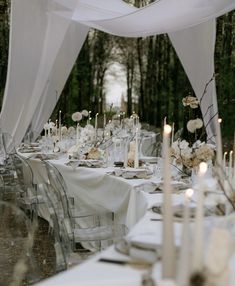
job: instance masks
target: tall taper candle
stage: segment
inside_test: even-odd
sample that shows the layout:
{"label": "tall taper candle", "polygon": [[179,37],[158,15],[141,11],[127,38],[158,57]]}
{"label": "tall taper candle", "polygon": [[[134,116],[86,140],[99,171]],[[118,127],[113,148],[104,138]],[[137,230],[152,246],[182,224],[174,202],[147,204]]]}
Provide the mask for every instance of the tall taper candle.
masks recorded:
{"label": "tall taper candle", "polygon": [[173,121],[172,126],[171,139],[171,146],[173,144],[174,140],[174,130],[175,124]]}
{"label": "tall taper candle", "polygon": [[166,124],[164,125],[163,138],[163,159],[164,157],[163,165],[164,169],[163,170],[163,192],[164,190],[163,199],[163,233],[162,242],[163,246],[162,261],[162,279],[170,279],[175,278],[175,256],[174,233],[173,217],[172,202],[171,179],[170,160],[169,149],[171,126]]}
{"label": "tall taper candle", "polygon": [[201,271],[203,267],[204,249],[203,244],[204,246],[204,177],[208,167],[206,163],[202,162],[199,166],[198,177],[198,185],[199,187],[197,191],[198,192],[197,201],[196,213],[195,222],[195,229],[194,242],[193,263],[193,271],[198,272],[196,271]]}
{"label": "tall taper candle", "polygon": [[106,124],[106,113],[104,112],[103,124],[103,128],[105,128]]}
{"label": "tall taper candle", "polygon": [[135,143],[135,153],[134,164],[134,168],[138,168],[139,166],[139,145],[138,141],[139,133],[138,127],[136,127]]}
{"label": "tall taper candle", "polygon": [[229,154],[229,161],[228,176],[229,182],[232,183],[233,173],[233,151],[231,150]]}
{"label": "tall taper candle", "polygon": [[79,122],[77,123],[76,132],[76,144],[78,147],[79,135]]}
{"label": "tall taper candle", "polygon": [[190,216],[190,211],[189,206],[193,193],[193,189],[187,189],[185,193],[185,202],[183,220],[181,240],[180,256],[179,261],[179,268],[177,272],[177,285],[186,286],[188,285],[188,281],[190,269],[190,226],[189,222]]}
{"label": "tall taper candle", "polygon": [[218,170],[218,174],[219,174],[221,180],[223,177],[221,172],[222,164],[222,144],[221,131],[221,127],[222,119],[220,118],[219,117],[217,121],[216,119],[216,161]]}
{"label": "tall taper candle", "polygon": [[226,173],[226,162],[227,152],[224,152],[223,157],[223,168],[225,175]]}
{"label": "tall taper candle", "polygon": [[59,112],[59,138],[60,142],[62,139],[62,135],[61,128],[62,128],[61,123],[61,109]]}
{"label": "tall taper candle", "polygon": [[58,133],[58,120],[57,118],[55,124],[56,130],[56,134],[55,134],[57,137]]}
{"label": "tall taper candle", "polygon": [[167,123],[167,117],[166,116],[164,117],[163,128]]}
{"label": "tall taper candle", "polygon": [[88,114],[88,120],[87,124],[90,124],[91,118],[90,113],[91,115],[91,111],[89,111]]}
{"label": "tall taper candle", "polygon": [[100,113],[96,113],[95,118],[95,131],[97,131],[98,123],[98,114]]}

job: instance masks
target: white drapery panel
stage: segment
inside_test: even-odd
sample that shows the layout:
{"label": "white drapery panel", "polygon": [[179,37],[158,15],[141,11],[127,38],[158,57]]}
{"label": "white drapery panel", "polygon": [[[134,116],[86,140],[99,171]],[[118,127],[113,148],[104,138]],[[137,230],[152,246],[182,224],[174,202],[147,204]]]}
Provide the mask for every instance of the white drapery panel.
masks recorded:
{"label": "white drapery panel", "polygon": [[[0,126],[4,132],[8,132],[14,136],[17,144],[21,141],[30,123],[33,130],[40,131],[44,122],[48,119],[54,107],[78,53],[85,39],[89,27],[93,27],[109,33],[121,36],[136,37],[165,33],[169,33],[172,41],[198,98],[202,97],[203,89],[213,74],[213,58],[215,27],[210,20],[235,8],[235,0],[160,0],[140,9],[128,5],[120,0],[12,0],[11,35],[8,74],[2,111],[0,118]],[[211,119],[217,111],[214,80],[207,88],[207,92],[202,101],[202,107],[205,123],[210,122],[207,127],[208,137],[214,136],[214,132]],[[198,42],[193,45],[191,41],[195,36]],[[199,63],[203,63],[201,70]]]}
{"label": "white drapery panel", "polygon": [[87,35],[89,28],[80,24],[72,22],[69,25],[68,29],[53,65],[53,66],[48,76],[48,80],[46,84],[46,89],[41,96],[34,114],[31,126],[31,130],[35,131],[38,133],[40,133],[46,120],[49,118],[54,108],[74,64]]}
{"label": "white drapery panel", "polygon": [[[80,24],[77,25],[69,19],[60,17],[50,12],[51,11],[65,9],[64,7],[52,2],[48,0],[39,1],[35,0],[23,0],[19,5],[19,1],[12,0],[12,15],[10,57],[8,69],[7,87],[5,91],[3,106],[0,119],[2,131],[9,133],[14,136],[16,144],[20,143],[24,135],[30,124],[30,129],[40,132],[44,122],[50,115],[53,109],[76,59],[82,45],[88,32],[89,28]],[[26,41],[21,37],[26,33]],[[25,25],[21,23],[23,17],[25,20]],[[73,13],[73,10],[68,12]],[[56,92],[59,95],[55,96]],[[17,52],[20,51],[21,55]]]}
{"label": "white drapery panel", "polygon": [[0,118],[0,126],[4,132],[8,132],[15,137],[17,144],[22,140],[22,136],[28,127],[29,123],[27,119],[27,113],[29,108],[28,101],[32,94],[37,76],[41,58],[45,34],[47,26],[47,17],[46,13],[48,6],[48,0],[37,1],[33,0],[32,1],[24,0],[20,1],[16,0],[12,0],[11,7],[11,18],[10,41],[8,65],[8,73],[1,115]]}
{"label": "white drapery panel", "polygon": [[200,103],[200,105],[204,122],[208,136],[208,141],[212,143],[216,143],[215,136],[215,121],[218,118],[217,113],[218,113],[216,95],[214,73],[214,51],[216,35],[215,33],[216,29],[216,25],[215,18],[205,23],[180,31],[168,34],[179,57],[192,86],[197,97]]}
{"label": "white drapery panel", "polygon": [[[100,1],[96,0],[79,0],[77,7],[73,14],[72,18],[73,20],[114,35],[126,37],[138,37],[172,32],[182,30],[197,25],[224,14],[229,11],[233,10],[235,7],[235,0],[188,0],[157,0],[151,4],[142,8],[138,9],[131,7],[120,0],[104,0]],[[114,17],[113,15],[115,11],[124,12],[126,14]],[[68,6],[67,0],[56,0],[62,5]],[[61,11],[60,15],[66,17],[70,17],[65,13]]]}

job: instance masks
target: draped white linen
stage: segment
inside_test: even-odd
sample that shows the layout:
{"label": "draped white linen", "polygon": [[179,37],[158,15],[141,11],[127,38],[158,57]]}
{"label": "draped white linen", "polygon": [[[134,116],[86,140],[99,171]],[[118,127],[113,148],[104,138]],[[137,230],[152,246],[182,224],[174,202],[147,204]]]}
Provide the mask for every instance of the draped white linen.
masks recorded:
{"label": "draped white linen", "polygon": [[[215,34],[215,27],[213,19],[235,8],[235,0],[160,0],[140,9],[128,5],[120,0],[22,0],[19,4],[19,0],[12,0],[11,29],[11,38],[7,81],[0,121],[0,126],[4,132],[8,132],[14,136],[17,144],[21,141],[30,123],[33,130],[40,131],[43,123],[49,116],[54,107],[78,53],[84,41],[90,27],[97,28],[103,31],[120,36],[135,37],[165,33],[169,33],[173,44],[188,75],[196,95],[200,99],[206,84],[212,76],[214,68],[213,57]],[[214,141],[214,130],[212,117],[216,118],[217,106],[214,80],[208,86],[206,96],[203,96],[202,109],[207,129],[208,137]],[[72,21],[77,22],[76,28]]]}
{"label": "draped white linen", "polygon": [[216,121],[218,118],[218,112],[216,90],[215,85],[215,81],[213,76],[214,72],[214,51],[216,35],[215,36],[216,26],[215,18],[209,21],[187,29],[169,34],[172,43],[179,57],[197,97],[200,102],[202,114],[208,137],[208,141],[215,144],[215,134],[216,136],[215,127]]}
{"label": "draped white linen", "polygon": [[[179,0],[158,0],[142,8],[138,9],[132,7],[132,11],[130,11],[130,6],[124,3],[120,0],[104,0],[100,1],[96,0],[79,0],[77,7],[73,14],[72,18],[73,20],[114,35],[126,37],[138,37],[172,32],[181,30],[192,27],[222,15],[235,8],[235,0]],[[116,16],[112,16],[115,11],[121,12],[126,11],[124,15]],[[62,5],[67,6],[67,0],[56,0]],[[58,12],[61,16],[70,17],[66,12]]]}
{"label": "draped white linen", "polygon": [[81,24],[76,24],[69,19],[60,17],[50,12],[51,11],[65,9],[65,8],[49,0],[24,0],[22,1],[12,0],[11,23],[11,30],[10,47],[8,69],[8,74],[2,110],[0,118],[0,126],[3,131],[9,133],[14,136],[15,143],[19,145],[31,123],[30,129],[40,132],[42,130],[43,122],[48,119],[53,109],[76,59],[88,32],[89,28]]}

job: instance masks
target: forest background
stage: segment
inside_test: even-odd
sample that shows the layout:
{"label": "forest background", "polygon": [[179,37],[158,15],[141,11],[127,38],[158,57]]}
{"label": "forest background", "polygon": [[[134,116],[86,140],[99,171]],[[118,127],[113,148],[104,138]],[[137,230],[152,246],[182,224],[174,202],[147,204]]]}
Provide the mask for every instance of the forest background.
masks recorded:
{"label": "forest background", "polygon": [[[169,123],[175,122],[175,130],[183,127],[187,120],[187,113],[182,104],[182,99],[189,94],[195,96],[191,86],[167,35],[160,35],[141,38],[127,38],[117,37],[95,30],[91,29],[69,77],[52,116],[52,120],[57,117],[59,110],[63,110],[63,125],[71,125],[71,114],[84,109],[92,110],[93,115],[97,113],[101,114],[105,112],[111,116],[115,110],[124,111],[128,117],[134,111],[139,114],[141,121],[157,128],[161,128],[163,119],[166,115]],[[215,54],[215,72],[219,111],[220,116],[223,120],[222,129],[223,138],[231,141],[234,135],[235,119],[235,10],[217,19],[217,34]],[[8,57],[10,0],[0,0],[0,108],[2,103],[6,78]],[[111,78],[113,80],[109,88],[112,94],[112,85],[116,81],[122,83],[124,92],[119,95],[121,102],[118,108],[107,99],[107,87]],[[140,7],[154,1],[146,0],[125,0],[131,4]]]}

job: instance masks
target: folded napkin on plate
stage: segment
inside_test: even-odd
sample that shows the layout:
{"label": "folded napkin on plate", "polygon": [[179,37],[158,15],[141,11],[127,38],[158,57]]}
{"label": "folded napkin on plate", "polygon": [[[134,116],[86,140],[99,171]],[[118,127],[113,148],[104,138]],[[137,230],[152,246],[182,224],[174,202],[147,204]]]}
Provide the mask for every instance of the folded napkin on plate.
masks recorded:
{"label": "folded napkin on plate", "polygon": [[76,167],[80,166],[94,168],[99,168],[103,166],[103,161],[101,160],[72,160],[64,164],[68,165],[66,166]]}
{"label": "folded napkin on plate", "polygon": [[[221,212],[216,205],[212,205],[214,206],[204,206],[204,216],[222,215],[221,214]],[[175,204],[177,205],[173,205],[173,215],[177,218],[183,218],[185,205],[181,204]],[[163,209],[162,205],[157,204],[159,205],[155,205],[152,207],[152,211],[159,214],[163,214]],[[196,205],[194,204],[192,204],[189,209],[191,218],[195,218],[196,212]]]}
{"label": "folded napkin on plate", "polygon": [[161,246],[156,243],[156,239],[154,235],[142,234],[141,234],[134,237],[122,239],[116,245],[116,250],[124,254],[126,254],[130,256],[134,261],[141,261],[145,262],[152,263],[156,262],[161,256]]}
{"label": "folded napkin on plate", "polygon": [[54,160],[58,159],[58,155],[54,154],[37,154],[34,156],[30,158],[44,160]]}
{"label": "folded napkin on plate", "polygon": [[19,148],[18,151],[18,152],[23,153],[33,153],[41,151],[41,148],[37,147],[29,147],[25,148],[27,147],[21,147],[23,148]]}

